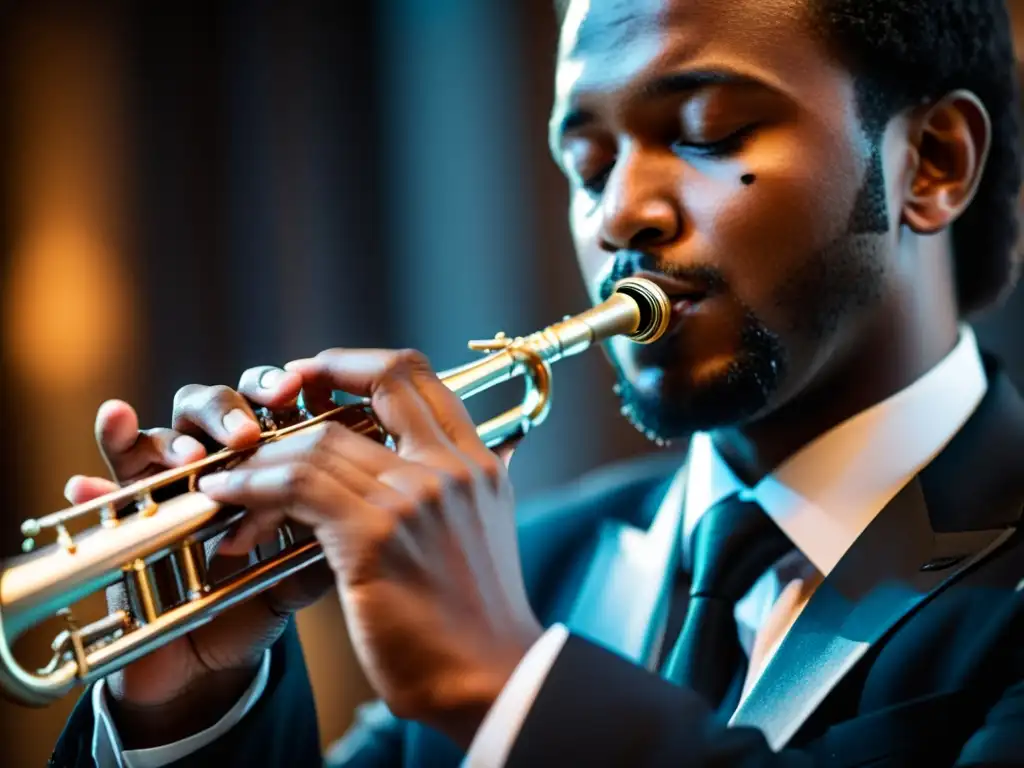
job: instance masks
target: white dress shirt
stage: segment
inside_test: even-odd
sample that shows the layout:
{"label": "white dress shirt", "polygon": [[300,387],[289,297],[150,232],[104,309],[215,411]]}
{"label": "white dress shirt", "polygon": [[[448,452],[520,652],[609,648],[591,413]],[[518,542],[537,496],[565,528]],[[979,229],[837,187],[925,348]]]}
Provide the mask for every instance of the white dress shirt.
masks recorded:
{"label": "white dress shirt", "polygon": [[[873,519],[902,488],[941,451],[973,413],[987,390],[987,381],[974,333],[966,325],[954,350],[927,374],[899,393],[853,417],[808,444],[752,488],[745,487],[719,455],[707,434],[694,435],[690,448],[682,535],[684,543],[705,511],[736,491],[759,503],[793,542],[799,558],[826,577]],[[464,763],[464,768],[499,768],[503,766],[535,698],[570,632],[565,625],[553,625],[524,657],[475,736]],[[757,630],[768,616],[784,584],[779,576],[782,561],[768,571],[736,606],[736,616],[742,645],[749,654]],[[785,566],[801,566],[787,556]]]}
{"label": "white dress shirt", "polygon": [[100,680],[93,689],[92,697],[95,719],[92,747],[93,757],[98,768],[160,768],[181,759],[213,742],[241,720],[257,702],[265,689],[269,679],[270,655],[269,650],[264,656],[256,678],[239,700],[218,722],[204,730],[176,742],[148,749],[123,750],[105,696],[105,681]]}
{"label": "white dress shirt", "polygon": [[[735,612],[741,643],[749,655],[755,637],[788,579],[779,573],[815,571],[826,577],[874,518],[902,488],[941,451],[973,413],[987,390],[987,381],[973,330],[963,325],[957,347],[933,369],[904,390],[844,422],[808,444],[751,489],[743,485],[716,451],[708,434],[698,434],[692,439],[687,465],[687,484],[681,538],[684,543],[706,510],[736,491],[760,504],[794,543],[796,551],[767,571],[737,605]],[[570,632],[564,624],[551,626],[521,661],[476,734],[464,762],[464,768],[498,768],[504,764],[526,716]],[[239,722],[265,688],[269,667],[268,655],[257,679],[232,711],[214,726],[188,739],[154,749],[124,752],[103,701],[102,682],[93,690],[96,719],[93,748],[98,768],[158,768],[181,758],[212,741]]]}

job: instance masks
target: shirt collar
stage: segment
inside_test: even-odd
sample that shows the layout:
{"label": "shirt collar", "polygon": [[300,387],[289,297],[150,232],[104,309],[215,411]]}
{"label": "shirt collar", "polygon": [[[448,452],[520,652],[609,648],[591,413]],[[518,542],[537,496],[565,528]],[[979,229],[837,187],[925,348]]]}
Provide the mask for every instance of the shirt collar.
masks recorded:
{"label": "shirt collar", "polygon": [[706,433],[698,433],[692,438],[687,465],[688,476],[683,526],[683,537],[688,537],[706,510],[734,492],[758,502],[821,573],[826,577],[869,524],[891,499],[941,451],[974,412],[987,390],[987,379],[973,329],[964,325],[956,347],[940,363],[907,388],[851,418],[807,444],[751,489],[744,485],[723,460]]}

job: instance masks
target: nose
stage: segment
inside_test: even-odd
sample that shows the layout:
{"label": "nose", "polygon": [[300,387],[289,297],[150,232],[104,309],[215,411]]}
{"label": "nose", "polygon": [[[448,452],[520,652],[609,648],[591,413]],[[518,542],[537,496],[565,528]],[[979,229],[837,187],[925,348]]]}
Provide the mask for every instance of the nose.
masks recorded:
{"label": "nose", "polygon": [[665,164],[643,151],[635,150],[622,154],[608,177],[602,198],[602,217],[600,233],[602,247],[611,252],[627,249],[642,250],[674,241],[681,235],[682,217],[674,192],[674,184]]}

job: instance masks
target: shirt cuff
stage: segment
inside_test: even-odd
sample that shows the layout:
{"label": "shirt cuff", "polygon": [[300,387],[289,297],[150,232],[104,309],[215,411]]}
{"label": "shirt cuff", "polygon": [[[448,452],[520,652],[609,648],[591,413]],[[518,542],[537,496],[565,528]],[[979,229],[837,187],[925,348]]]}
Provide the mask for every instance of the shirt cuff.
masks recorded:
{"label": "shirt cuff", "polygon": [[462,768],[499,768],[505,764],[522,726],[550,670],[562,649],[569,635],[567,627],[561,624],[553,624],[531,648],[520,662],[485,718],[472,743],[462,764]]}
{"label": "shirt cuff", "polygon": [[215,724],[193,735],[179,741],[153,748],[124,751],[105,698],[105,680],[100,680],[94,687],[92,693],[92,703],[94,714],[94,726],[92,752],[97,768],[160,768],[182,759],[215,741],[241,721],[257,702],[265,690],[269,679],[271,655],[269,649],[264,655],[257,676],[235,705]]}

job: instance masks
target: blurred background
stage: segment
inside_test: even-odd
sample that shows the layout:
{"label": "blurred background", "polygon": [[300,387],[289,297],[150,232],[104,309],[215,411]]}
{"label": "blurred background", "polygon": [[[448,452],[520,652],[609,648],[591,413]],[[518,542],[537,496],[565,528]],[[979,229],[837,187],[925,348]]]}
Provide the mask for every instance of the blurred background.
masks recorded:
{"label": "blurred background", "polygon": [[[528,332],[586,306],[566,227],[566,186],[549,159],[546,141],[556,35],[550,0],[391,0],[387,2],[177,3],[162,12],[157,5],[36,1],[0,11],[0,239],[2,310],[0,537],[5,557],[18,551],[20,521],[64,507],[62,487],[72,473],[106,474],[91,436],[96,407],[113,396],[135,404],[146,427],[167,424],[174,392],[187,382],[235,384],[242,369],[259,364],[278,364],[337,345],[418,347],[441,369],[468,361],[467,339]],[[597,352],[558,364],[550,421],[521,445],[511,471],[520,497],[569,481],[592,467],[651,449],[619,418],[605,362]],[[368,689],[353,661],[336,599],[328,597],[298,617],[326,744],[341,735]],[[78,694],[42,711],[0,703],[0,765],[44,765]],[[976,326],[985,344],[1003,355],[1019,385],[1024,385],[1024,344],[1013,337],[1024,324],[1024,300],[1017,296]],[[1011,0],[1019,49],[1024,51],[1023,3]],[[30,636],[26,642],[47,646],[53,633]],[[471,410],[491,414],[494,397]]]}

